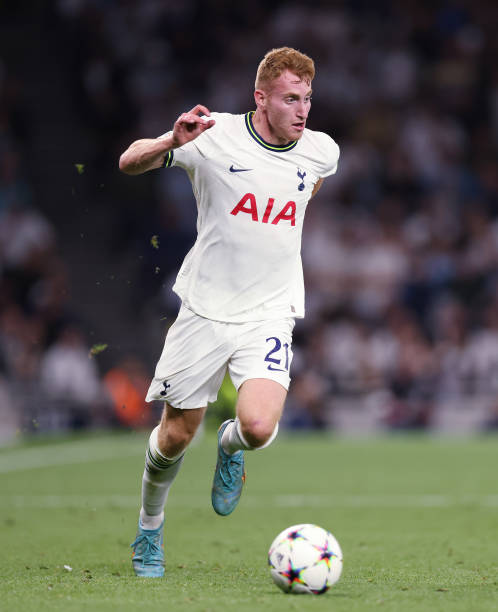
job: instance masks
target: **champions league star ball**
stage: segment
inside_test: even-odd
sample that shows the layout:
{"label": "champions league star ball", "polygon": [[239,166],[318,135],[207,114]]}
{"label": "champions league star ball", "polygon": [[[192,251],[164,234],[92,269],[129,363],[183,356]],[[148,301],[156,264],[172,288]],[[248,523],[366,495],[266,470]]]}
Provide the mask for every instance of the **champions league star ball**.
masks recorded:
{"label": "champions league star ball", "polygon": [[339,544],[331,533],[320,527],[310,524],[299,524],[288,528],[281,532],[274,540],[269,550],[268,559],[272,578],[276,585],[286,593],[303,594],[301,593],[321,594],[325,592],[339,580],[342,570],[342,552]]}

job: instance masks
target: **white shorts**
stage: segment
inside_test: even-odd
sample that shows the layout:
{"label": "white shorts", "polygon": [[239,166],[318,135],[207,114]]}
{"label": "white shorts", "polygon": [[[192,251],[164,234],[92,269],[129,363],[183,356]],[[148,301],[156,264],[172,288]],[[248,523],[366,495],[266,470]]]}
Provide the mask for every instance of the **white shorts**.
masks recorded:
{"label": "white shorts", "polygon": [[215,401],[227,369],[237,391],[245,380],[255,378],[264,378],[274,380],[288,390],[290,380],[289,371],[292,358],[291,346],[293,329],[295,322],[293,318],[241,323],[218,322],[199,316],[182,305],[177,318],[168,331],[162,353],[156,367],[155,374],[148,391],[145,401],[164,400],[175,408],[190,409],[205,407],[207,403]]}

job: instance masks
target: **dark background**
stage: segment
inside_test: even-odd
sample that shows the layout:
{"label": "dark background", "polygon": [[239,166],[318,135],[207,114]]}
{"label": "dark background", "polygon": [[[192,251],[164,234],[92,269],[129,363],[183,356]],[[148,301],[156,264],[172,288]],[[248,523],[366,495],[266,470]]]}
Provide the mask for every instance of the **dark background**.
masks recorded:
{"label": "dark background", "polygon": [[494,428],[498,419],[498,61],[498,5],[493,1],[462,2],[327,2],[127,1],[0,2],[0,399],[3,439],[20,432],[103,426],[147,427],[157,416],[157,407],[144,407],[142,398],[179,303],[170,289],[181,261],[195,239],[195,204],[186,175],[176,168],[130,178],[117,170],[120,153],[136,138],[156,137],[170,129],[178,114],[201,102],[214,111],[242,113],[253,108],[252,91],[257,64],[267,50],[287,44],[313,56],[317,69],[309,127],[329,133],[342,148],[338,174],[328,179],[308,210],[303,239],[308,316],[295,327],[293,378],[284,424],[294,428],[335,428],[339,430],[420,429],[471,431]]}

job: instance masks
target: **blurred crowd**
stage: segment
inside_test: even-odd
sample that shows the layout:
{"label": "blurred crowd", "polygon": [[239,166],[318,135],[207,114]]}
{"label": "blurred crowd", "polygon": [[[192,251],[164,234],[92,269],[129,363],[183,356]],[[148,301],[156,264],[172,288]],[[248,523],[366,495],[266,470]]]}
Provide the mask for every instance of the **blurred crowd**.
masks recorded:
{"label": "blurred crowd", "polygon": [[[64,64],[80,120],[93,139],[94,163],[109,173],[120,153],[134,138],[158,136],[168,130],[179,114],[199,102],[213,110],[240,113],[253,109],[252,90],[257,64],[266,50],[288,44],[313,56],[317,69],[309,127],[329,133],[342,148],[338,173],[327,180],[308,209],[303,236],[303,260],[307,295],[306,318],[296,323],[291,387],[283,424],[296,428],[338,427],[337,415],[358,406],[382,428],[425,428],[445,423],[442,414],[482,429],[498,426],[498,37],[498,6],[494,1],[376,2],[230,2],[226,0],[138,1],[57,0],[53,18],[64,46]],[[134,356],[126,356],[109,371],[100,373],[81,324],[71,316],[67,269],[57,249],[57,234],[32,196],[29,178],[23,173],[22,156],[27,140],[15,87],[0,64],[0,394],[28,397],[39,406],[40,396],[75,407],[68,425],[102,422],[136,426],[152,418],[139,397],[152,373]],[[179,304],[170,289],[178,267],[195,238],[196,209],[188,180],[179,169],[154,172],[153,208],[147,218],[137,219],[137,202],[127,201],[123,182],[115,250],[133,254],[154,234],[162,247],[141,260],[130,301],[145,316],[158,313],[172,322]],[[30,421],[41,418],[31,407]]]}

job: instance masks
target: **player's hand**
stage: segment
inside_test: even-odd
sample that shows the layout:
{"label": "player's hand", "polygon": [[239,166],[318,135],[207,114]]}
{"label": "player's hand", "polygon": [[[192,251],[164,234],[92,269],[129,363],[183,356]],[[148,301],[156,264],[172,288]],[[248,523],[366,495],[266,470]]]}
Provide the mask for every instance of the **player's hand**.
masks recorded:
{"label": "player's hand", "polygon": [[187,112],[180,115],[174,125],[172,137],[174,148],[179,147],[195,139],[206,130],[212,127],[215,123],[214,119],[207,120],[201,117],[200,114],[209,116],[210,112],[205,106],[198,104],[194,108]]}

